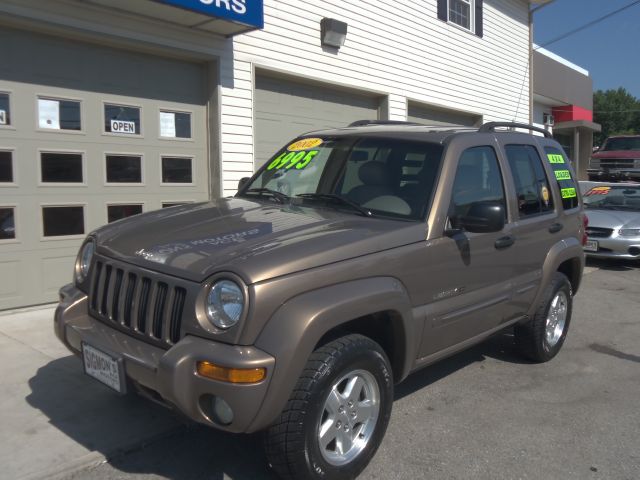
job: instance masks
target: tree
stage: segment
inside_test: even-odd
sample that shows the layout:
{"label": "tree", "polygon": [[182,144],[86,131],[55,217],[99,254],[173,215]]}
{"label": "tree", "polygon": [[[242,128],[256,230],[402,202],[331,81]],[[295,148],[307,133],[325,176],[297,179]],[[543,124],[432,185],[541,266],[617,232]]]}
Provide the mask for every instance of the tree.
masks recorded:
{"label": "tree", "polygon": [[602,132],[594,135],[594,145],[602,145],[605,139],[611,135],[628,134],[640,134],[640,101],[632,95],[624,88],[621,87],[616,90],[599,90],[594,93],[594,121],[602,125]]}

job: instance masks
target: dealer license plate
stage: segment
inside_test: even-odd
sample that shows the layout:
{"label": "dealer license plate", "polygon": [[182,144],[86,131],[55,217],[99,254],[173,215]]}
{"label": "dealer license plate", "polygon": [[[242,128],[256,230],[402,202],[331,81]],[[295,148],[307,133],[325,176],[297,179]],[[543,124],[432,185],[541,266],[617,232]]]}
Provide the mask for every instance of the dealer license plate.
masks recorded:
{"label": "dealer license plate", "polygon": [[83,361],[85,373],[111,388],[120,393],[125,393],[125,385],[122,359],[116,358],[83,342],[82,344]]}
{"label": "dealer license plate", "polygon": [[598,250],[598,242],[593,240],[588,240],[583,247],[585,251],[593,252],[597,252]]}

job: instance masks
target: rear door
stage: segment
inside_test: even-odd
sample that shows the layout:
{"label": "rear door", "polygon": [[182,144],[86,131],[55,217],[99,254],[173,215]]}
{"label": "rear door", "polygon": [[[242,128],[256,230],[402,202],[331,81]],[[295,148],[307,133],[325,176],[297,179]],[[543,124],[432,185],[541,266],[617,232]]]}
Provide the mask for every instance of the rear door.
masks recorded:
{"label": "rear door", "polygon": [[546,156],[529,137],[518,135],[517,137],[504,135],[499,137],[515,193],[510,199],[513,223],[511,232],[517,245],[513,252],[511,263],[513,287],[511,298],[505,310],[505,319],[508,320],[525,315],[539,288],[542,276],[542,269],[546,256],[554,244],[562,240],[564,224],[559,215],[562,200],[557,189],[551,181],[553,172],[545,162]]}

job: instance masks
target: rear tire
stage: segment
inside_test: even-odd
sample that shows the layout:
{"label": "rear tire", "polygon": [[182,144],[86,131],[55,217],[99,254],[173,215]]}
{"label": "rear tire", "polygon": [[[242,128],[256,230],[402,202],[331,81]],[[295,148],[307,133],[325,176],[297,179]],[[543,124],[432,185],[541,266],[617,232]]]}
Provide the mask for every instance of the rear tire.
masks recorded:
{"label": "rear tire", "polygon": [[530,321],[523,325],[516,326],[514,332],[516,344],[521,353],[527,358],[538,363],[547,362],[557,355],[565,340],[571,319],[572,309],[572,287],[566,276],[560,272],[556,272],[546,289],[539,307]]}
{"label": "rear tire", "polygon": [[393,376],[386,354],[377,343],[361,335],[354,334],[345,336],[317,349],[310,357],[285,408],[277,421],[265,434],[265,451],[271,467],[283,479],[309,480],[314,479],[353,479],[366,467],[378,448],[386,431],[393,403]]}

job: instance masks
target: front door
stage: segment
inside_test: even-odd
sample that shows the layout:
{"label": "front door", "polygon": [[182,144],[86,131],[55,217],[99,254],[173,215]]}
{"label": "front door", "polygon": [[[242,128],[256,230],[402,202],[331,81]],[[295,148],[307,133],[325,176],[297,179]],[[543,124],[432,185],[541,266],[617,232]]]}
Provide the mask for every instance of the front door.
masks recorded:
{"label": "front door", "polygon": [[472,203],[482,201],[500,201],[506,207],[505,194],[500,166],[494,148],[490,146],[468,148],[460,156],[452,189],[448,218],[448,233],[432,241],[425,249],[430,277],[425,279],[425,286],[431,301],[426,307],[426,322],[420,357],[425,357],[478,336],[500,325],[504,318],[504,310],[509,300],[511,288],[512,260],[510,228],[508,224],[500,232],[486,233],[471,233],[456,229],[456,219],[465,215]]}

